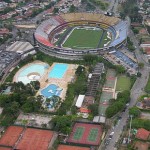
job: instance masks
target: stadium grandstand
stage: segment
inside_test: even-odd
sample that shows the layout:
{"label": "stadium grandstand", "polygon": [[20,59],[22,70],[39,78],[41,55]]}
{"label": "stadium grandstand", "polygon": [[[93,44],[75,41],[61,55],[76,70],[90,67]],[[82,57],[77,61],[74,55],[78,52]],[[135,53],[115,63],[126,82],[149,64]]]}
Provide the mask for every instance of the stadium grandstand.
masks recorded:
{"label": "stadium grandstand", "polygon": [[[90,13],[65,13],[67,14],[62,14],[54,16],[53,16],[49,19],[42,22],[37,28],[34,34],[35,41],[35,45],[36,45],[40,48],[38,49],[49,55],[61,58],[68,59],[82,59],[83,55],[88,54],[94,54],[98,55],[103,53],[103,51],[108,50],[108,51],[112,49],[113,48],[118,48],[122,46],[124,44],[126,44],[126,40],[128,31],[128,27],[126,22],[119,19],[120,18],[106,16],[102,14]],[[81,31],[86,34],[85,35],[87,43],[86,47],[84,41],[84,36],[80,37],[83,39],[78,39],[78,36],[83,35],[78,33]],[[90,36],[89,36],[93,31],[92,36],[95,41],[91,41]],[[74,41],[74,34],[79,41]],[[99,27],[99,33],[93,33],[98,29]],[[81,29],[77,31],[77,28]],[[73,41],[77,42],[75,43],[71,42]],[[95,43],[92,46],[91,43]],[[97,37],[97,39],[94,38]],[[91,31],[88,30],[93,30]]]}

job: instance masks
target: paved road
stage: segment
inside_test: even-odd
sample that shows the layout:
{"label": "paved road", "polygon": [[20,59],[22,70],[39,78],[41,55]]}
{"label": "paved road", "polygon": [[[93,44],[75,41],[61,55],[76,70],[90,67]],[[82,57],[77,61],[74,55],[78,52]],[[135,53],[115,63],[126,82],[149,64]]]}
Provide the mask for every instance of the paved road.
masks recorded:
{"label": "paved road", "polygon": [[124,126],[126,126],[126,124],[128,117],[128,110],[129,108],[134,106],[135,105],[137,100],[140,95],[144,94],[144,91],[143,91],[146,84],[147,83],[150,71],[150,69],[149,64],[145,61],[144,56],[140,51],[140,46],[139,48],[138,41],[137,42],[136,38],[131,30],[130,29],[129,35],[133,43],[136,48],[135,54],[139,63],[140,62],[144,63],[144,68],[139,71],[142,73],[142,76],[136,80],[136,81],[133,87],[132,88],[130,97],[131,97],[130,103],[128,108],[127,108],[125,112],[122,113],[122,118],[119,122],[117,126],[115,126],[114,130],[114,134],[112,139],[110,140],[109,145],[108,144],[105,148],[105,150],[112,150],[116,149],[115,144],[119,139],[120,137],[120,133],[121,135]]}

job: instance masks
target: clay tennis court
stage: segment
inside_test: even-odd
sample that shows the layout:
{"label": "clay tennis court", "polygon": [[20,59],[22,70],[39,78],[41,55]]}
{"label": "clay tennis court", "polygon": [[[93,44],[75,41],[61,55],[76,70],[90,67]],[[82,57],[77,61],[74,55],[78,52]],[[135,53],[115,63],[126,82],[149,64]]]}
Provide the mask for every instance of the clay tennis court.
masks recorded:
{"label": "clay tennis court", "polygon": [[57,149],[58,150],[90,150],[90,148],[86,147],[73,146],[67,145],[59,145]]}
{"label": "clay tennis court", "polygon": [[102,134],[102,128],[101,126],[96,124],[82,123],[75,123],[75,124],[71,133],[67,142],[72,143],[76,143],[90,145],[99,145],[100,143],[101,138]]}
{"label": "clay tennis court", "polygon": [[10,126],[10,128],[9,126],[0,140],[0,145],[13,146],[14,146],[17,141],[18,140],[20,135],[22,132],[24,128],[19,126]]}
{"label": "clay tennis court", "polygon": [[23,136],[20,141],[19,144],[18,144],[16,149],[25,150],[47,150],[50,142],[53,136],[54,132],[49,130],[35,129],[36,128],[32,129],[34,128],[28,128],[25,130],[25,134],[24,132]]}
{"label": "clay tennis court", "polygon": [[2,147],[0,147],[0,150],[12,150],[12,148]]}

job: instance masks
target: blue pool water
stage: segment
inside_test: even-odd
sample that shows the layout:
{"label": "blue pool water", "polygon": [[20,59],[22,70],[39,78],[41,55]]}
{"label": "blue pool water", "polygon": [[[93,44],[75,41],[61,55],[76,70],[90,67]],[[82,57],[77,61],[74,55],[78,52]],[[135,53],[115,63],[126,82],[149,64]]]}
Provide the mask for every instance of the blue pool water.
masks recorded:
{"label": "blue pool water", "polygon": [[61,93],[62,89],[60,89],[57,85],[53,84],[51,84],[45,88],[41,90],[41,93],[44,97],[49,98],[55,95],[55,96],[59,96]]}
{"label": "blue pool water", "polygon": [[28,78],[28,76],[30,73],[34,73],[34,72],[39,74],[41,76],[44,74],[45,70],[46,68],[47,70],[47,65],[43,64],[33,64],[29,66],[21,71],[18,76],[18,81],[20,81],[24,83],[25,84],[30,83],[32,80]]}
{"label": "blue pool water", "polygon": [[63,78],[64,75],[68,68],[68,64],[55,64],[53,68],[49,73],[48,77],[51,78],[56,78],[60,79]]}

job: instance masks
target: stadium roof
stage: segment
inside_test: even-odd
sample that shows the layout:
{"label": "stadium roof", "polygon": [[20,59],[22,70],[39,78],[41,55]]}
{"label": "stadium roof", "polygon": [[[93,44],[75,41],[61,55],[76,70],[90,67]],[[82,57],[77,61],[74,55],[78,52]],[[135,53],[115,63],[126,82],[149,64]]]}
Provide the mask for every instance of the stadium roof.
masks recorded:
{"label": "stadium roof", "polygon": [[84,99],[85,95],[79,95],[75,105],[76,106],[79,108],[81,107]]}

